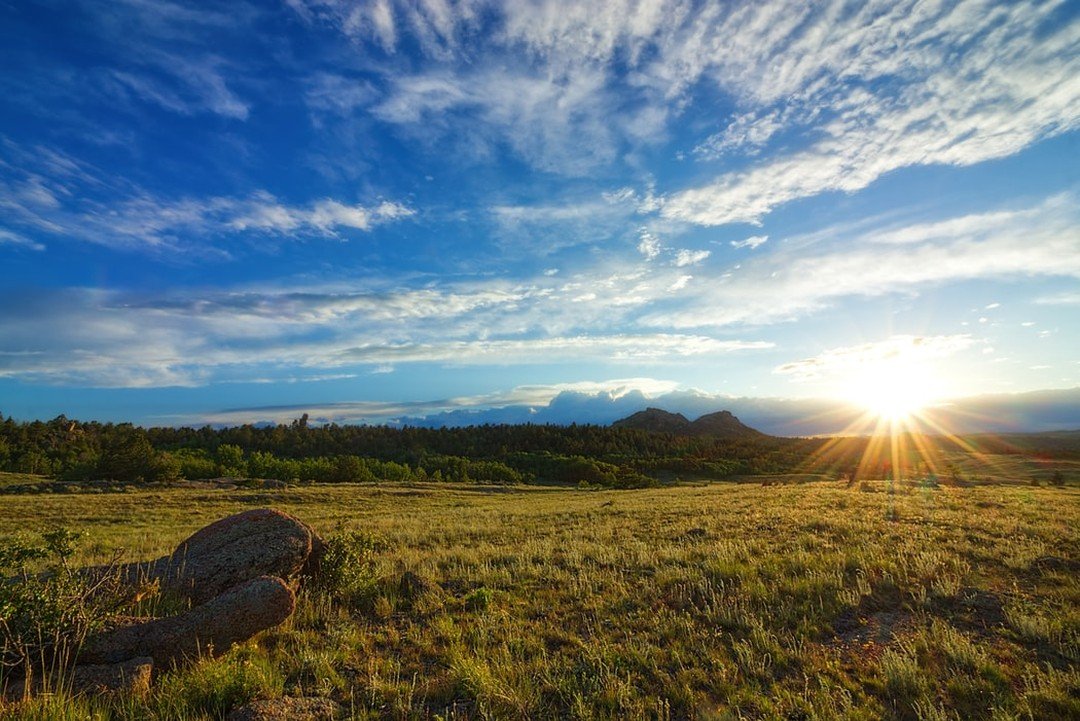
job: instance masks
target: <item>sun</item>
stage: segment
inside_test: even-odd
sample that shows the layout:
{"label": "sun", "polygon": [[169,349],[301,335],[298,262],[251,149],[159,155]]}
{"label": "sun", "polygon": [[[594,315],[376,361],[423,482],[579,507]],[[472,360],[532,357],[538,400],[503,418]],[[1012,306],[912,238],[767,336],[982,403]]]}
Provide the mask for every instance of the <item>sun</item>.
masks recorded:
{"label": "sun", "polygon": [[870,364],[854,372],[847,384],[847,395],[850,401],[862,407],[873,417],[893,425],[909,425],[933,400],[939,387],[930,370],[923,365],[893,361]]}

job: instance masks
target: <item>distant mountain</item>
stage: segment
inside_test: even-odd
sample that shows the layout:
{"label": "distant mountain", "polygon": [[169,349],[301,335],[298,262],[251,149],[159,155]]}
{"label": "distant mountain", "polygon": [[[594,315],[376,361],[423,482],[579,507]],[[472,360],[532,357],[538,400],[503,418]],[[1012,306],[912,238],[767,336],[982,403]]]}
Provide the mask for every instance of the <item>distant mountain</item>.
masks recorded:
{"label": "distant mountain", "polygon": [[674,413],[651,407],[627,417],[616,421],[610,424],[614,427],[635,429],[656,432],[665,432],[679,434],[687,434],[691,425],[690,421],[680,413]]}
{"label": "distant mountain", "polygon": [[692,422],[680,413],[673,413],[652,407],[611,423],[613,427],[630,428],[655,432],[665,432],[680,435],[706,436],[727,439],[742,438],[765,435],[742,423],[730,412],[726,410],[704,415]]}
{"label": "distant mountain", "polygon": [[722,438],[741,438],[766,435],[744,424],[729,411],[723,410],[718,412],[705,415],[690,423],[690,434]]}
{"label": "distant mountain", "polygon": [[[591,393],[567,390],[559,393],[549,401],[488,407],[480,406],[441,410],[452,404],[449,400],[395,404],[364,401],[234,409],[223,413],[192,417],[186,424],[235,425],[241,423],[288,423],[307,411],[313,425],[328,423],[358,423],[424,427],[458,427],[488,424],[585,424],[608,425],[650,408],[693,419],[711,415],[716,408],[725,408],[753,428],[774,436],[855,435],[867,432],[864,409],[837,400],[737,397],[694,390],[681,390],[652,396],[635,389],[620,395],[606,391]],[[958,434],[983,433],[1026,433],[1080,429],[1080,387],[1010,394],[986,395],[952,399],[924,411],[934,426],[924,429],[933,433],[947,432]]]}

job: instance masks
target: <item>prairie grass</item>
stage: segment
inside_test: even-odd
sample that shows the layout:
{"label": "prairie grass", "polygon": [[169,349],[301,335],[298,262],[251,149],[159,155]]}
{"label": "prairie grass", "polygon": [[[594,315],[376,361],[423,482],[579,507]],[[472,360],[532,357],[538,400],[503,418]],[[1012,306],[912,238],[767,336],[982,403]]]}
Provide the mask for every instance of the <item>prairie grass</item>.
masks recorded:
{"label": "prairie grass", "polygon": [[148,698],[85,699],[50,697],[1,708],[0,719],[218,719],[244,699],[282,695],[329,695],[357,719],[647,718],[652,719],[1080,719],[1080,578],[1080,490],[1069,488],[988,485],[923,489],[869,482],[860,490],[835,481],[795,485],[721,484],[624,491],[593,491],[535,487],[488,488],[436,485],[316,486],[264,491],[155,490],[111,494],[4,496],[0,505],[0,529],[32,528],[60,522],[91,534],[83,562],[108,561],[122,548],[126,559],[145,559],[167,552],[188,533],[228,513],[259,506],[277,507],[312,523],[323,535],[354,534],[365,553],[349,594],[309,589],[292,619],[222,658],[158,678]]}

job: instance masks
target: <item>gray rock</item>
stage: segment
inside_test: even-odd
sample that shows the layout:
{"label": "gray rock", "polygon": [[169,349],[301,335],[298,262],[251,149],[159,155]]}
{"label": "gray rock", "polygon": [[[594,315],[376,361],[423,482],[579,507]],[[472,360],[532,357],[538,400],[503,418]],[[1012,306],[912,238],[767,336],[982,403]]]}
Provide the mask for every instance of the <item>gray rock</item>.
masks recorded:
{"label": "gray rock", "polygon": [[181,615],[161,619],[139,620],[90,638],[85,643],[79,657],[80,664],[115,664],[139,657],[151,657],[156,667],[165,668],[187,664],[205,656],[217,656],[227,651],[230,647],[286,620],[295,610],[295,593],[280,577],[260,576],[243,583]]}

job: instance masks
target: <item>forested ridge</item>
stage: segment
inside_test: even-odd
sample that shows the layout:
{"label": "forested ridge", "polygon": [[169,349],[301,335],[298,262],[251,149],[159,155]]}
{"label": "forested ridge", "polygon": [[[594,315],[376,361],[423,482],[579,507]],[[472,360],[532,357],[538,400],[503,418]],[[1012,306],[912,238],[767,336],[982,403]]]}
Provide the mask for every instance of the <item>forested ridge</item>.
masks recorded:
{"label": "forested ridge", "polygon": [[145,429],[129,424],[82,422],[60,416],[49,421],[18,422],[8,417],[0,422],[0,470],[51,475],[68,480],[107,478],[130,482],[239,476],[324,481],[428,480],[498,483],[539,482],[632,486],[651,485],[659,479],[682,475],[720,477],[743,474],[784,472],[798,465],[817,442],[760,435],[735,439],[681,436],[635,429],[587,425],[487,425],[458,428],[432,428],[344,425],[309,426],[305,416],[290,424],[265,427],[246,425],[226,428],[158,427]]}
{"label": "forested ridge", "polygon": [[[72,482],[105,479],[129,484],[228,477],[330,482],[421,481],[496,483],[568,483],[615,487],[640,487],[681,479],[721,479],[736,476],[801,472],[853,477],[856,466],[881,478],[892,475],[889,459],[865,439],[781,438],[751,431],[737,437],[690,435],[621,426],[577,425],[483,425],[458,428],[436,428],[342,425],[311,426],[304,416],[287,425],[265,426],[143,428],[125,423],[82,422],[61,416],[48,421],[20,422],[0,415],[0,471],[46,475]],[[1077,434],[1053,434],[1045,436],[969,437],[996,452],[1075,457]],[[933,441],[939,447],[959,447],[968,441],[942,438]]]}

